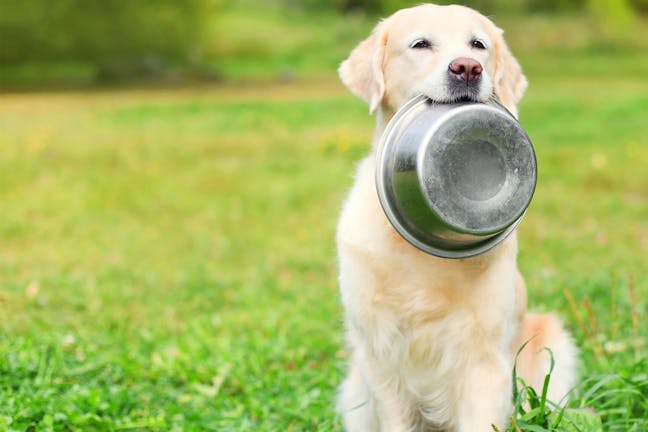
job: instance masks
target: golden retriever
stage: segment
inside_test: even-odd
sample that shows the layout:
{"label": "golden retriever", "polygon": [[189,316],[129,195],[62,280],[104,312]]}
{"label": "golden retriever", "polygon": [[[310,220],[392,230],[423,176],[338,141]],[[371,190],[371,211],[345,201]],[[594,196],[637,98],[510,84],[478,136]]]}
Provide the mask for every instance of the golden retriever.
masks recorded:
{"label": "golden retriever", "polygon": [[422,431],[471,432],[492,431],[492,423],[504,431],[512,411],[512,371],[517,350],[525,341],[531,340],[518,360],[518,375],[539,391],[551,360],[544,347],[552,349],[555,365],[548,396],[556,402],[563,400],[576,379],[576,349],[557,316],[526,314],[526,288],[516,266],[517,240],[515,233],[490,252],[471,258],[452,260],[428,255],[409,244],[392,228],[379,204],[374,181],[375,152],[383,130],[395,111],[412,97],[422,94],[440,103],[468,99],[482,102],[495,95],[514,115],[527,84],[520,67],[503,40],[502,31],[484,16],[467,7],[426,4],[399,11],[379,23],[368,38],[360,43],[338,69],[342,82],[356,95],[367,102],[377,117],[372,153],[358,165],[356,181],[343,208],[337,231],[341,297],[345,312],[346,337],[349,350],[349,370],[338,397],[338,409],[349,432],[391,432]]}

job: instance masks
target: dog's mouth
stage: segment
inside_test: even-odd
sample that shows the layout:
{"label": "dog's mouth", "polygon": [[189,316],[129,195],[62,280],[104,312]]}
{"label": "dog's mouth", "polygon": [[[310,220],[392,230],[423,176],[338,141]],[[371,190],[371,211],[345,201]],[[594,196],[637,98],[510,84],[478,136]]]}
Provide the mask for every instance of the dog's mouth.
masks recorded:
{"label": "dog's mouth", "polygon": [[475,95],[460,95],[455,97],[443,98],[432,98],[426,95],[429,104],[443,104],[466,103],[470,103],[487,102],[483,100]]}
{"label": "dog's mouth", "polygon": [[471,95],[463,95],[450,100],[453,102],[451,103],[471,102],[480,102],[479,98],[475,97]]}
{"label": "dog's mouth", "polygon": [[464,91],[452,91],[448,92],[447,96],[439,97],[434,97],[424,94],[430,104],[444,104],[467,103],[488,103],[498,100],[497,96],[493,93],[486,96],[480,95],[478,91],[471,89],[461,89]]}
{"label": "dog's mouth", "polygon": [[433,103],[440,104],[467,103],[486,102],[490,96],[484,98],[484,96],[480,94],[480,82],[461,85],[453,82],[451,82],[446,87],[442,97],[431,97],[431,95],[426,95]]}

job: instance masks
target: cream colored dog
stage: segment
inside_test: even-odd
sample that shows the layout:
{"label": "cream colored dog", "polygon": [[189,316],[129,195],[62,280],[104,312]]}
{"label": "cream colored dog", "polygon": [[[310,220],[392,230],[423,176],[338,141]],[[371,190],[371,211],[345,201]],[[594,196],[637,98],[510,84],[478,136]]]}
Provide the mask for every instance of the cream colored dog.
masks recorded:
{"label": "cream colored dog", "polygon": [[349,351],[349,373],[341,388],[338,406],[348,432],[456,431],[465,432],[492,431],[491,423],[503,430],[512,411],[512,372],[515,354],[523,342],[531,340],[518,361],[518,372],[528,384],[540,390],[551,359],[543,347],[550,347],[556,360],[548,397],[558,403],[567,393],[575,381],[576,351],[557,316],[526,314],[526,288],[516,266],[517,242],[515,233],[492,251],[476,257],[456,260],[438,258],[420,251],[401,238],[389,223],[379,203],[374,182],[375,149],[388,120],[410,98],[422,94],[440,103],[468,99],[482,102],[494,95],[513,113],[528,83],[502,37],[502,32],[490,20],[467,7],[424,5],[400,11],[380,22],[369,37],[358,45],[339,69],[341,80],[354,94],[369,103],[371,112],[378,113],[372,153],[360,163],[355,183],[343,209],[337,232],[341,291]]}

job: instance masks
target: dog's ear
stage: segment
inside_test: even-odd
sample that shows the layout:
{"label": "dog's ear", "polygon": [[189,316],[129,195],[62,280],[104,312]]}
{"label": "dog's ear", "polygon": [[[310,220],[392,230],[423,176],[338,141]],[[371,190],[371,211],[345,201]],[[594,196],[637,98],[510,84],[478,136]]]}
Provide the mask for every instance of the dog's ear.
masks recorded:
{"label": "dog's ear", "polygon": [[506,107],[517,116],[517,110],[516,106],[521,99],[528,85],[527,79],[523,74],[520,65],[510,51],[503,38],[503,31],[495,26],[491,23],[495,30],[493,39],[494,43],[494,66],[493,81],[495,93]]}
{"label": "dog's ear", "polygon": [[348,59],[342,62],[338,70],[339,75],[341,80],[344,84],[352,93],[368,103],[370,107],[370,113],[374,113],[382,101],[385,91],[385,87],[383,71],[383,64],[385,53],[385,48],[387,41],[386,22],[382,21],[376,27],[370,36],[359,44],[351,53]]}

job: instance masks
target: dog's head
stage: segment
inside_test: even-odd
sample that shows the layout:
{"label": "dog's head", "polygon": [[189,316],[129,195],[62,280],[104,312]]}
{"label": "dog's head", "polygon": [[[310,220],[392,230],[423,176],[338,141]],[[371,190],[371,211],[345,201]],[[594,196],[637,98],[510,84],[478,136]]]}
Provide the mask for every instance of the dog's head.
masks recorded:
{"label": "dog's head", "polygon": [[504,41],[501,30],[486,17],[467,7],[425,4],[420,6],[401,10],[380,22],[369,37],[357,46],[339,68],[340,79],[356,95],[368,103],[372,112],[381,107],[390,112],[394,112],[408,100],[417,95],[424,95],[439,103],[467,100],[484,102],[494,95],[513,113],[517,114],[516,106],[526,89],[527,82],[518,63],[512,55]]}

